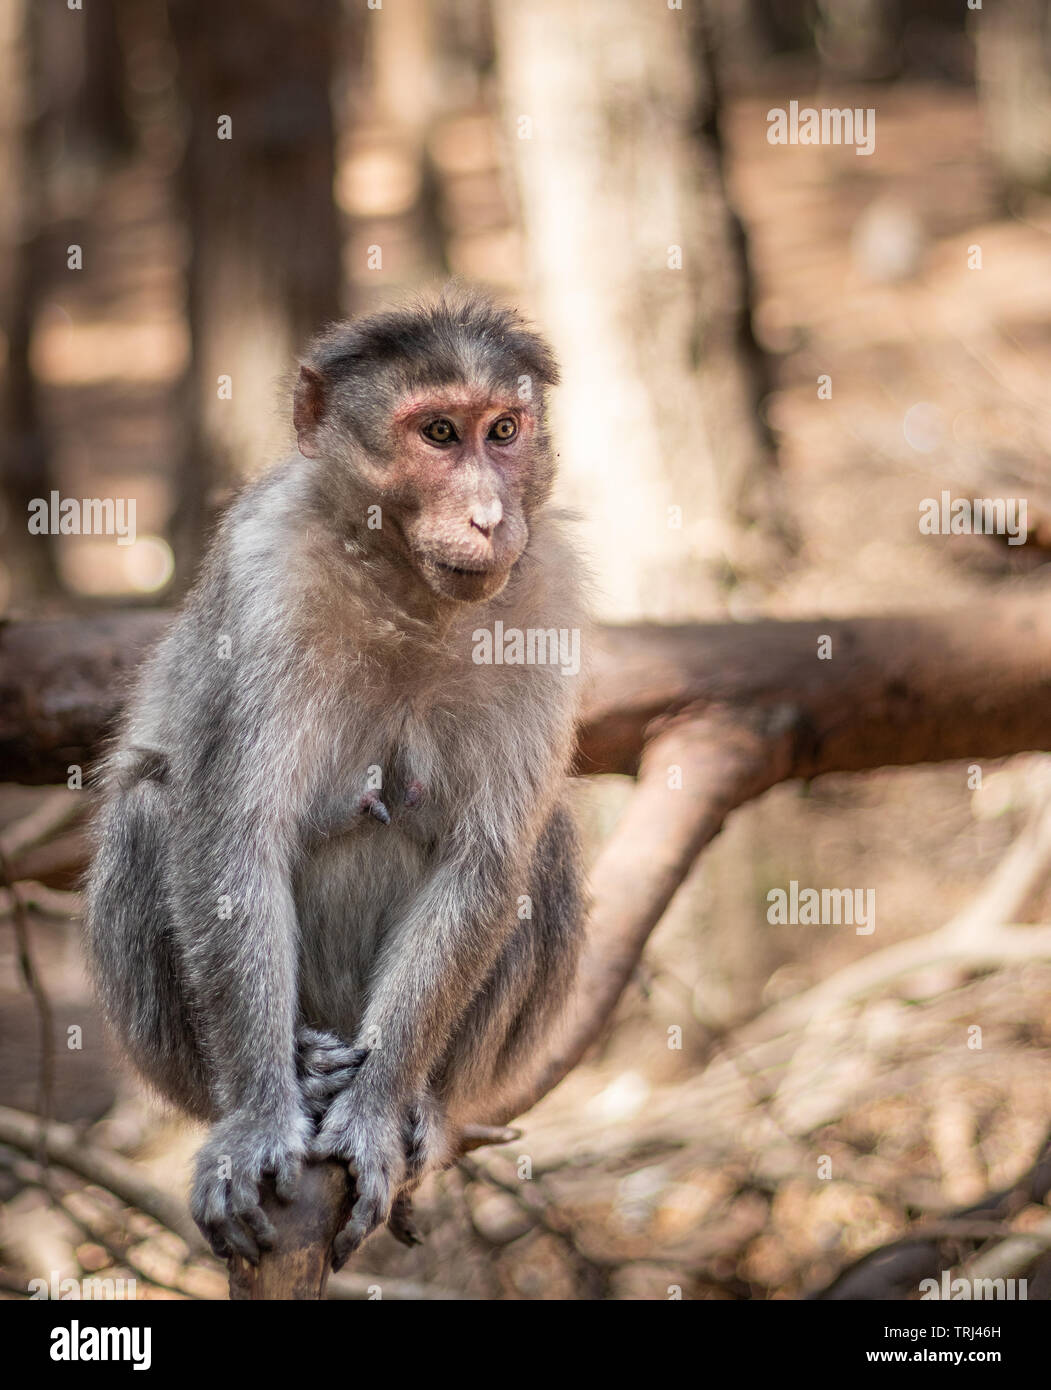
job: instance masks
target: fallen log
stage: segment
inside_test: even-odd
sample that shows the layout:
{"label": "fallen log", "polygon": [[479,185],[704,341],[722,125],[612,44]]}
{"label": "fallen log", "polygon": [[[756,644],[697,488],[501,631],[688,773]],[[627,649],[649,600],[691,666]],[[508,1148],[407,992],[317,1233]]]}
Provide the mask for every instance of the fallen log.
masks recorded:
{"label": "fallen log", "polygon": [[[932,612],[839,619],[610,626],[597,629],[592,642],[592,672],[579,741],[578,771],[636,773],[648,738],[671,719],[726,710],[761,729],[780,724],[793,731],[790,777],[962,758],[989,758],[1051,746],[1051,597],[1035,587],[965,607]],[[145,653],[162,633],[171,615],[155,611],[120,611],[93,616],[0,624],[0,779],[36,785],[66,782],[68,765],[90,766],[118,713],[130,676]],[[828,658],[817,655],[821,637],[830,638]]]}

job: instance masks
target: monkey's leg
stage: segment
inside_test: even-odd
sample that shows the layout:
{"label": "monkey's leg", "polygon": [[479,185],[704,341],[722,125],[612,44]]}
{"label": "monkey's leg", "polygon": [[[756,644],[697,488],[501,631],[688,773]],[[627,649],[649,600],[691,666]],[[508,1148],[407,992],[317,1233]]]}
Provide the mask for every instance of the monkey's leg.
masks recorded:
{"label": "monkey's leg", "polygon": [[537,845],[530,877],[531,917],[522,921],[453,1037],[436,1081],[407,1110],[405,1120],[407,1175],[388,1218],[388,1229],[401,1243],[412,1246],[421,1240],[412,1218],[412,1196],[429,1170],[447,1165],[456,1154],[449,1152],[445,1116],[449,1110],[458,1118],[487,1118],[486,1106],[495,1100],[501,1086],[529,1062],[529,1055],[554,1020],[574,979],[582,935],[583,916],[578,842],[575,824],[562,807],[555,810]]}
{"label": "monkey's leg", "polygon": [[111,1025],[123,1039],[136,1066],[167,1097],[194,1115],[209,1119],[213,1109],[205,1064],[195,1034],[189,989],[173,933],[165,886],[169,810],[167,789],[149,772],[136,781],[133,774],[122,778],[123,789],[107,806],[101,825],[100,845],[89,882],[86,918],[87,943],[100,997]]}
{"label": "monkey's leg", "polygon": [[518,923],[484,988],[479,993],[451,1041],[436,1088],[443,1105],[461,1118],[483,1121],[487,1118],[486,1104],[494,1099],[500,1088],[530,1062],[540,1040],[556,1020],[574,980],[583,932],[582,876],[576,827],[566,808],[559,806],[553,813],[538,841],[529,877],[529,916]]}

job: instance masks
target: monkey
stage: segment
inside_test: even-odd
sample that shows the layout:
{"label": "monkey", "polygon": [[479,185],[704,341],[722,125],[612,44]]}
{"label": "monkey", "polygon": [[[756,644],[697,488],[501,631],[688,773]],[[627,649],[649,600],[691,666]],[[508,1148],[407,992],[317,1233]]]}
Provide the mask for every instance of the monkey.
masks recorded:
{"label": "monkey", "polygon": [[244,487],[223,516],[186,603],[141,669],[99,774],[100,802],[86,893],[86,951],[106,1017],[135,1068],[170,1102],[211,1127],[195,1163],[190,1210],[217,1255],[257,1261],[276,1236],[261,1194],[291,1199],[303,1161],[331,1158],[347,1165],[355,1201],[333,1250],[337,1268],[381,1225],[411,1242],[410,1197],[424,1175],[453,1161],[464,1124],[489,1122],[557,1022],[576,975],[584,915],[579,845],[566,794],[579,707],[578,681],[552,662],[478,661],[478,636],[484,632],[586,630],[586,574],[564,517],[550,501],[556,466],[546,407],[559,372],[550,346],[519,314],[476,291],[456,291],[329,327],[302,357],[292,399],[296,452]]}

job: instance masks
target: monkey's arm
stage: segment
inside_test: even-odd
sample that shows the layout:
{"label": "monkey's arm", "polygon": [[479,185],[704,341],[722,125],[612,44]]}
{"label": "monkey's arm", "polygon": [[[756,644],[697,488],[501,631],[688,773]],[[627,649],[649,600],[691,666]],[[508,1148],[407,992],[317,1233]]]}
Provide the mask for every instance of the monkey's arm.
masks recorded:
{"label": "monkey's arm", "polygon": [[405,1175],[404,1114],[410,1100],[422,1112],[428,1136],[421,1141],[438,1149],[431,1158],[443,1158],[440,1119],[423,1096],[428,1076],[443,1055],[452,1032],[493,967],[515,923],[513,897],[519,878],[515,868],[519,857],[509,845],[496,844],[490,832],[489,840],[480,835],[443,859],[389,937],[374,974],[374,987],[355,1043],[369,1051],[352,1084],[331,1104],[313,1148],[319,1156],[335,1155],[349,1162],[356,1177],[357,1199],[351,1218],[336,1244],[337,1268],[388,1215],[398,1186]]}
{"label": "monkey's arm", "polygon": [[295,1070],[296,978],[296,922],[285,830],[263,802],[253,808],[229,767],[210,779],[191,812],[177,816],[172,835],[171,892],[174,927],[187,967],[202,1047],[208,1061],[216,1124],[198,1157],[191,1201],[193,1215],[220,1256],[237,1252],[254,1261],[274,1234],[260,1204],[260,1184],[269,1179],[280,1197],[291,1198],[310,1130]]}

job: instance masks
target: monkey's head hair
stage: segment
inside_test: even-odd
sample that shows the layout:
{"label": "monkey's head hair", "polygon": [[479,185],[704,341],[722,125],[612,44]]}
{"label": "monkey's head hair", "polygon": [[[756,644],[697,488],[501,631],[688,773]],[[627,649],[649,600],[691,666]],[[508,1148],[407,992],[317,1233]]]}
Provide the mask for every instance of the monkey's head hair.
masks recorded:
{"label": "monkey's head hair", "polygon": [[496,390],[512,391],[531,401],[542,416],[546,388],[558,383],[558,368],[550,347],[515,310],[500,305],[480,291],[453,286],[433,300],[421,300],[329,327],[314,340],[302,361],[305,369],[318,375],[319,413],[338,429],[348,430],[371,452],[384,452],[384,426],[399,399],[423,388],[466,384]]}

